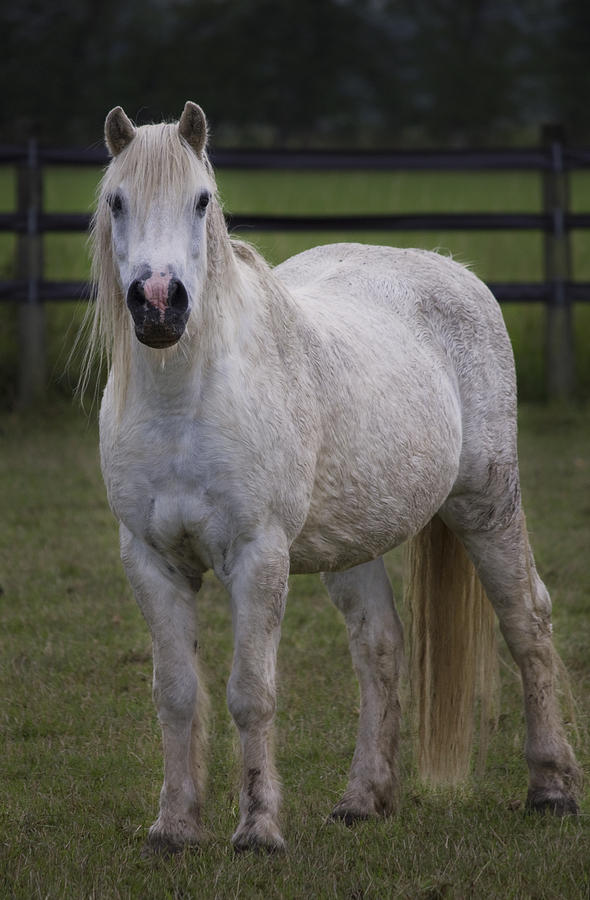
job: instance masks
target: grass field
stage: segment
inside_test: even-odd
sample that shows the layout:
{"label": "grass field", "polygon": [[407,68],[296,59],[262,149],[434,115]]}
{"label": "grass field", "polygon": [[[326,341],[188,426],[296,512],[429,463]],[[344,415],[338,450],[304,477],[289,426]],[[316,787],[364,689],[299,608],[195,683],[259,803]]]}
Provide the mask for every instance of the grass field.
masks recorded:
{"label": "grass field", "polygon": [[[219,187],[227,209],[236,213],[350,214],[399,212],[520,211],[541,211],[541,179],[536,173],[492,172],[482,173],[384,172],[267,172],[223,170],[218,173]],[[243,229],[240,236],[253,242],[271,263],[278,263],[291,254],[320,243],[349,240],[437,249],[471,265],[478,275],[489,281],[534,281],[543,279],[543,236],[532,232],[313,232],[301,234],[257,233]],[[545,332],[545,310],[540,304],[505,304],[503,310],[515,350],[521,398],[539,401],[545,394],[544,354]],[[99,173],[96,169],[47,168],[43,200],[46,211],[78,212],[91,209]],[[84,234],[54,234],[44,237],[45,276],[50,279],[87,279],[88,257]],[[49,367],[54,382],[58,381],[82,311],[73,304],[46,303]],[[18,347],[16,307],[12,307],[7,327],[0,339],[0,405],[9,405],[15,397]],[[578,304],[574,311],[576,371],[579,397],[590,395],[590,305]],[[572,235],[572,275],[577,280],[590,280],[590,232],[580,231]],[[574,211],[590,211],[590,172],[573,173],[571,181],[571,206]],[[13,277],[15,243],[13,235],[0,234],[0,278]],[[0,211],[14,209],[14,180],[12,170],[0,167]],[[66,393],[71,389],[67,378],[61,387]]]}
{"label": "grass field", "polygon": [[[315,576],[293,578],[281,645],[277,749],[284,790],[283,826],[289,849],[285,857],[233,856],[228,841],[236,822],[238,797],[233,728],[225,706],[225,686],[231,659],[231,627],[227,598],[213,577],[207,576],[198,603],[200,639],[213,706],[207,845],[172,858],[141,859],[142,844],[156,811],[161,777],[160,739],[150,695],[151,666],[148,632],[127,587],[118,559],[116,526],[107,508],[98,467],[96,427],[69,404],[58,402],[43,412],[0,415],[0,504],[0,766],[3,800],[0,809],[0,896],[19,898],[294,898],[485,897],[588,898],[590,890],[590,805],[587,791],[578,820],[525,816],[526,773],[522,755],[523,729],[519,681],[512,664],[503,654],[502,716],[491,745],[486,776],[453,793],[428,791],[415,778],[407,715],[403,746],[404,788],[399,816],[388,821],[363,824],[351,830],[325,820],[344,783],[354,744],[358,698],[342,623]],[[571,674],[582,733],[590,716],[590,571],[586,560],[590,531],[590,414],[537,407],[522,408],[520,441],[525,504],[539,567],[553,594],[556,641]],[[401,596],[399,552],[387,558],[397,595]],[[581,740],[576,749],[589,777],[589,746]]]}

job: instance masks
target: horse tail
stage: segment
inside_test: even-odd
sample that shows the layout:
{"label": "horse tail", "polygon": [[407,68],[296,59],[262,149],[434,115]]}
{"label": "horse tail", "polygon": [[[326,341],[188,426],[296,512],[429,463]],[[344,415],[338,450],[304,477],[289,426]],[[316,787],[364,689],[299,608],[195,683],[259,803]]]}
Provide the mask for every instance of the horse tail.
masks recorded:
{"label": "horse tail", "polygon": [[409,542],[406,554],[406,600],[410,613],[410,671],[412,696],[417,720],[418,766],[421,777],[435,784],[455,784],[466,777],[469,771],[473,739],[476,700],[480,702],[479,746],[477,772],[483,771],[491,726],[497,713],[498,683],[498,661],[496,649],[494,613],[473,566],[460,541],[436,515],[431,522]]}

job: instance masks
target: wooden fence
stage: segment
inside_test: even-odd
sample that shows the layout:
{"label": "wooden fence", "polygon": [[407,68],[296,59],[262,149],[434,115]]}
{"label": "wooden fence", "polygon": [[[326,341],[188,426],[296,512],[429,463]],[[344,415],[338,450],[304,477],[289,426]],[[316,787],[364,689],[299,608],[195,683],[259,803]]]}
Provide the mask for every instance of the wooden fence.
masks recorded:
{"label": "wooden fence", "polygon": [[[570,276],[570,231],[590,228],[590,213],[572,213],[569,208],[569,171],[590,168],[590,150],[567,148],[561,129],[555,126],[544,129],[542,145],[534,149],[362,152],[239,150],[219,150],[211,155],[215,168],[303,170],[460,171],[493,170],[538,171],[543,179],[543,211],[539,213],[449,213],[340,216],[228,215],[230,227],[248,226],[256,230],[293,231],[335,230],[373,231],[464,230],[536,230],[544,233],[544,278],[538,282],[498,283],[488,284],[500,302],[540,302],[546,305],[547,323],[546,367],[548,395],[554,398],[569,396],[573,389],[572,303],[590,301],[590,283],[574,282]],[[26,147],[0,147],[0,164],[17,166],[17,211],[0,214],[0,230],[17,234],[16,280],[0,281],[0,301],[19,301],[20,323],[20,399],[24,404],[44,391],[45,366],[43,302],[54,300],[78,300],[90,297],[88,283],[47,281],[43,276],[43,235],[49,231],[75,232],[88,230],[89,214],[44,213],[42,203],[42,182],[44,166],[102,166],[108,161],[104,150],[41,149],[33,139]]]}

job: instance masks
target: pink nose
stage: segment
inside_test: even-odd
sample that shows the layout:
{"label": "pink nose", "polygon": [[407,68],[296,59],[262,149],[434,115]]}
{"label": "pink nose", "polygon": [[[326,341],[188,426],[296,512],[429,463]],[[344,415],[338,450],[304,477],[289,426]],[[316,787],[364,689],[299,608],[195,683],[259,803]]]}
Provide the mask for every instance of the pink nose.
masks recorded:
{"label": "pink nose", "polygon": [[169,287],[172,276],[170,273],[164,274],[158,273],[150,276],[143,284],[144,293],[147,301],[159,310],[163,314],[168,304]]}

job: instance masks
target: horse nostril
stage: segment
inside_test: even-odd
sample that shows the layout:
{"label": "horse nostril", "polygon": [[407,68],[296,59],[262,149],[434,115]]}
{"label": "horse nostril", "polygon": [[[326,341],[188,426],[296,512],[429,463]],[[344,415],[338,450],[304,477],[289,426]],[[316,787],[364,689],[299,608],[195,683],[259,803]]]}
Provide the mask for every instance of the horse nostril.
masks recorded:
{"label": "horse nostril", "polygon": [[188,307],[188,295],[186,289],[181,281],[174,278],[170,280],[168,291],[168,303],[170,307],[180,312],[186,311]]}
{"label": "horse nostril", "polygon": [[146,302],[146,295],[143,286],[143,282],[139,280],[136,280],[131,283],[127,293],[127,305],[131,312],[145,306]]}

